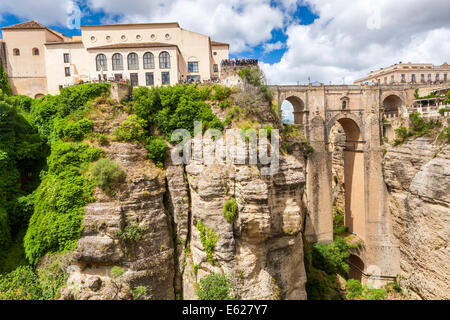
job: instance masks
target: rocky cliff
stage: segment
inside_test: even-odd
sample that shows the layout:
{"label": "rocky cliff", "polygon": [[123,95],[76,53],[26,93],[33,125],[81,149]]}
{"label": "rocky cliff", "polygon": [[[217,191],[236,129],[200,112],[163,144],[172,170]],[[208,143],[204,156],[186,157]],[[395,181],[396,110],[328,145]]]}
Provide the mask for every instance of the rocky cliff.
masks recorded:
{"label": "rocky cliff", "polygon": [[450,201],[448,193],[450,189],[450,149],[448,145],[441,146],[434,144],[431,138],[418,138],[396,147],[392,147],[388,149],[384,159],[384,174],[389,193],[389,207],[391,212],[394,234],[397,238],[400,246],[400,265],[401,269],[400,284],[409,291],[413,297],[421,299],[450,299],[449,277],[450,273],[450,249],[448,241],[450,237],[450,217],[449,213]]}
{"label": "rocky cliff", "polygon": [[[203,148],[194,152],[190,164],[174,165],[169,157],[165,164],[165,170],[158,169],[148,158],[144,147],[131,143],[112,142],[101,147],[107,157],[119,164],[127,173],[126,180],[114,194],[109,195],[97,188],[94,202],[86,206],[83,233],[74,256],[76,262],[68,281],[69,285],[63,292],[63,299],[136,299],[136,289],[146,293],[137,295],[142,299],[197,299],[197,290],[201,279],[212,273],[223,273],[231,280],[234,297],[242,299],[306,299],[306,276],[304,267],[302,234],[306,213],[303,203],[303,194],[305,183],[305,156],[300,150],[294,155],[280,155],[278,174],[267,177],[261,174],[262,167],[234,162],[226,164],[215,160],[207,164],[204,160],[214,152],[214,140],[206,138],[202,140]],[[126,113],[115,114],[111,111],[96,115],[94,132],[109,135],[126,119]],[[237,202],[237,216],[231,221],[226,219],[223,212],[225,204],[229,199]],[[138,233],[139,237],[130,242],[119,235],[125,230]]]}

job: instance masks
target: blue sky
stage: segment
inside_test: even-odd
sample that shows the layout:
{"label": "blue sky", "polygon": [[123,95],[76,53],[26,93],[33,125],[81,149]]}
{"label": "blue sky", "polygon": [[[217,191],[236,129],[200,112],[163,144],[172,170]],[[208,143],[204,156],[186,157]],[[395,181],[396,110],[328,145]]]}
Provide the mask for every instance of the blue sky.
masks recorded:
{"label": "blue sky", "polygon": [[[272,64],[280,60],[286,50],[285,46],[267,52],[263,43],[261,43],[239,52],[235,52],[230,55],[234,58],[238,58],[242,57],[251,58],[255,58],[266,63]],[[109,23],[120,22],[124,15],[109,15],[102,10],[92,10],[85,0],[75,2],[81,10],[81,25],[94,25],[103,24],[106,20]],[[298,5],[290,17],[299,24],[304,25],[312,24],[318,16],[311,12],[310,7],[303,5]],[[29,19],[22,16],[13,14],[15,12],[6,12],[2,14],[1,27],[23,22]],[[280,42],[284,44],[287,39],[286,32],[286,26],[272,30],[270,39],[266,44],[275,43]],[[46,26],[70,36],[74,36],[81,35],[81,29],[71,29],[60,23],[53,23]],[[271,6],[276,7],[277,3],[272,0]]]}
{"label": "blue sky", "polygon": [[450,20],[448,16],[450,5],[449,0],[434,0],[431,7],[428,1],[417,0],[211,0],[14,0],[1,0],[0,5],[0,27],[23,22],[32,19],[70,36],[80,34],[80,29],[67,29],[67,20],[78,6],[81,10],[81,25],[98,24],[159,22],[177,21],[185,29],[209,35],[214,40],[230,43],[231,57],[257,58],[269,84],[286,84],[307,83],[309,78],[313,81],[337,84],[350,84],[356,79],[364,76],[370,71],[394,64],[400,61],[442,64],[450,57],[450,42],[447,37],[450,32]]}

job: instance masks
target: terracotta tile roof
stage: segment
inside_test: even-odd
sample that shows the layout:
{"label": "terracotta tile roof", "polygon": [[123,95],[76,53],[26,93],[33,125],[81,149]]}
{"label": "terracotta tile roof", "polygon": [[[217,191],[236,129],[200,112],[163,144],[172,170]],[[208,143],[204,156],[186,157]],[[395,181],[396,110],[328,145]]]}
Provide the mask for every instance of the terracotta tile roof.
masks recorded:
{"label": "terracotta tile roof", "polygon": [[178,23],[176,22],[163,22],[159,23],[146,23],[126,24],[121,24],[101,25],[82,25],[81,28],[96,28],[103,27],[107,28],[112,27],[134,26],[171,26],[180,27]]}
{"label": "terracotta tile roof", "polygon": [[96,50],[111,49],[132,48],[141,48],[162,47],[176,47],[178,50],[178,46],[173,44],[164,43],[156,42],[148,42],[146,43],[124,43],[107,45],[94,47],[87,48],[87,50]]}
{"label": "terracotta tile roof", "polygon": [[21,23],[14,25],[3,27],[2,30],[11,30],[32,29],[36,29],[34,30],[43,29],[47,30],[50,32],[63,39],[64,37],[69,38],[70,38],[61,33],[51,29],[41,24],[36,21],[32,20],[33,21],[29,21],[22,23]]}
{"label": "terracotta tile roof", "polygon": [[1,28],[5,30],[12,29],[47,29],[46,27],[39,23],[33,20],[28,22],[20,23],[18,24],[5,27]]}
{"label": "terracotta tile roof", "polygon": [[84,42],[80,41],[62,41],[58,42],[48,42],[43,45],[51,45],[68,44],[81,44]]}
{"label": "terracotta tile roof", "polygon": [[215,41],[211,41],[211,45],[214,46],[231,46],[227,43],[219,42]]}

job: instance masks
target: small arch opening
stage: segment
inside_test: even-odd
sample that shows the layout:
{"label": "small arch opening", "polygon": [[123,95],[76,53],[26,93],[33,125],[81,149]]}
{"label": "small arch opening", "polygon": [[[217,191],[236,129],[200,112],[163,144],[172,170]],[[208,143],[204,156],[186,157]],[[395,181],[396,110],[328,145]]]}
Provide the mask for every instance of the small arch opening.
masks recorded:
{"label": "small arch opening", "polygon": [[383,100],[383,104],[384,114],[387,115],[393,115],[398,116],[400,112],[402,105],[402,100],[399,96],[395,95],[390,95]]}
{"label": "small arch opening", "polygon": [[13,55],[16,56],[20,56],[20,50],[18,48],[14,48],[13,51]]}
{"label": "small arch opening", "polygon": [[362,280],[365,268],[364,262],[357,256],[355,255],[350,255],[350,256],[347,260],[347,262],[349,266],[348,278],[351,279],[355,279],[360,281],[361,282]]}
{"label": "small arch opening", "polygon": [[305,120],[305,107],[304,103],[300,98],[293,96],[287,98],[283,102],[281,106],[282,115],[282,119],[283,123],[288,124],[304,124]]}
{"label": "small arch opening", "polygon": [[38,48],[33,48],[32,51],[33,56],[39,56],[40,53]]}

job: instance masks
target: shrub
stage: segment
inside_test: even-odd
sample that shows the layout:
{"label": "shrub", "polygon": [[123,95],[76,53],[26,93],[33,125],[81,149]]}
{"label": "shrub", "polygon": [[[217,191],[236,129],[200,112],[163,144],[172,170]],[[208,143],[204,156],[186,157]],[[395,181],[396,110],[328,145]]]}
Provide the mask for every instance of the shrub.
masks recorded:
{"label": "shrub", "polygon": [[215,84],[213,88],[213,92],[211,96],[211,98],[212,100],[223,101],[229,98],[232,92],[231,88],[217,84]]}
{"label": "shrub", "polygon": [[200,233],[201,241],[202,245],[205,250],[207,257],[208,261],[213,265],[215,265],[215,261],[214,259],[213,252],[219,237],[215,232],[213,229],[208,228],[204,225],[202,221],[198,221],[196,225],[197,228]]}
{"label": "shrub", "polygon": [[99,187],[106,192],[111,192],[113,188],[124,181],[126,177],[126,173],[120,167],[120,165],[114,162],[110,158],[101,159],[95,163],[91,171],[92,180],[95,185]]}
{"label": "shrub", "polygon": [[163,138],[159,137],[153,137],[148,139],[146,147],[148,151],[148,155],[150,159],[151,159],[155,162],[157,166],[162,167],[166,158],[167,158],[167,152],[168,147],[166,143]]}
{"label": "shrub", "polygon": [[230,296],[232,289],[231,281],[229,279],[226,275],[222,274],[211,273],[207,277],[200,279],[199,283],[199,287],[197,291],[197,295],[200,300],[232,300],[234,299]]}
{"label": "shrub", "polygon": [[9,273],[4,275],[0,274],[0,300],[41,300],[42,296],[42,290],[40,286],[38,276],[35,274],[30,266],[21,266]]}
{"label": "shrub", "polygon": [[147,288],[143,286],[139,286],[133,290],[133,298],[134,300],[138,300],[147,295]]}
{"label": "shrub", "polygon": [[442,141],[445,141],[446,143],[450,143],[450,126],[447,126],[447,127],[443,129],[441,133],[439,134],[438,139]]}
{"label": "shrub", "polygon": [[142,89],[138,88],[133,91],[134,109],[136,114],[142,119],[147,120],[149,125],[154,125],[164,134],[170,139],[170,136],[174,130],[183,128],[189,130],[193,135],[194,125],[194,121],[202,121],[205,127],[223,130],[223,124],[213,113],[210,106],[204,102],[205,94],[204,89],[200,89],[195,85],[179,85],[148,89],[149,88]]}
{"label": "shrub", "polygon": [[9,244],[11,240],[10,229],[7,212],[4,208],[0,207],[0,248],[5,247]]}
{"label": "shrub", "polygon": [[100,96],[105,96],[109,94],[110,90],[110,84],[106,83],[93,83],[91,84],[86,84],[69,87],[61,89],[60,94],[58,97],[59,102],[58,105],[58,111],[61,117],[65,117],[84,106],[88,101]]}
{"label": "shrub", "polygon": [[230,107],[231,104],[229,100],[225,100],[227,101],[221,101],[219,104],[220,109],[223,110],[224,110]]}
{"label": "shrub", "polygon": [[363,287],[360,281],[353,279],[349,279],[346,284],[347,288],[347,299],[352,300],[359,296],[361,296],[363,292]]}
{"label": "shrub", "polygon": [[145,140],[145,128],[147,124],[146,120],[141,119],[136,115],[130,115],[127,120],[121,123],[120,127],[115,130],[114,135],[115,139],[119,141],[126,141],[133,142],[137,143]]}
{"label": "shrub", "polygon": [[122,240],[128,243],[140,241],[142,238],[142,232],[146,230],[146,228],[144,227],[138,226],[140,225],[136,223],[134,224],[128,225],[122,230],[117,233],[118,237]]}
{"label": "shrub", "polygon": [[439,110],[440,115],[442,115],[443,117],[444,113],[449,112],[450,112],[450,108],[442,108],[440,109]]}
{"label": "shrub", "polygon": [[48,300],[58,298],[59,291],[66,283],[68,275],[66,271],[69,265],[70,261],[65,254],[51,254],[46,256],[40,264],[37,272],[39,280],[39,285],[42,291],[42,295],[43,299]]}
{"label": "shrub", "polygon": [[92,132],[94,125],[92,121],[84,118],[75,122],[72,120],[68,121],[64,119],[62,121],[56,122],[55,129],[57,133],[60,138],[66,137],[71,139],[75,141],[80,141],[84,139],[86,135]]}
{"label": "shrub", "polygon": [[11,95],[12,93],[10,85],[8,79],[7,74],[5,70],[1,61],[0,62],[0,91],[7,95]]}
{"label": "shrub", "polygon": [[381,288],[377,289],[373,288],[368,288],[370,289],[366,289],[365,296],[366,299],[369,300],[384,300],[387,294],[385,289]]}
{"label": "shrub", "polygon": [[124,273],[124,269],[120,267],[116,266],[115,266],[111,268],[110,273],[112,277],[112,278],[116,279],[123,275]]}
{"label": "shrub", "polygon": [[234,223],[237,217],[238,209],[238,205],[235,199],[233,198],[231,199],[226,201],[223,210],[223,214],[228,223]]}
{"label": "shrub", "polygon": [[30,220],[28,229],[24,239],[24,246],[27,259],[33,264],[37,263],[43,255],[49,252],[61,252],[74,249],[81,234],[84,208],[92,199],[93,185],[82,173],[82,168],[86,168],[91,162],[96,160],[101,155],[101,151],[84,144],[57,142],[52,147],[52,151],[48,161],[48,172],[36,192],[34,212]]}
{"label": "shrub", "polygon": [[348,272],[349,266],[344,260],[350,256],[349,252],[349,248],[345,240],[339,237],[337,237],[333,242],[329,244],[325,244],[319,243],[315,244],[312,251],[312,263],[315,268],[320,269],[324,271],[328,274],[339,274],[344,275]]}

